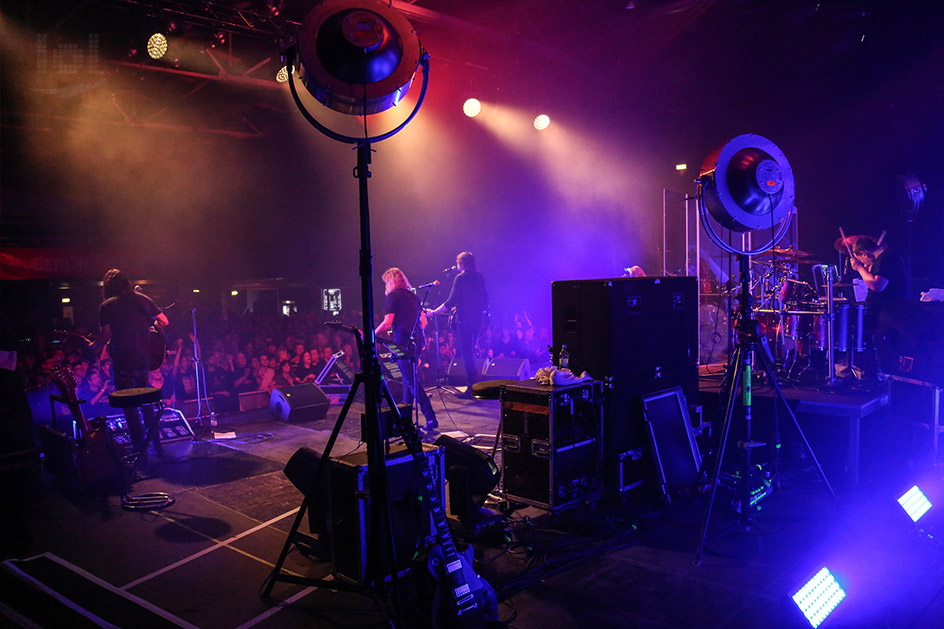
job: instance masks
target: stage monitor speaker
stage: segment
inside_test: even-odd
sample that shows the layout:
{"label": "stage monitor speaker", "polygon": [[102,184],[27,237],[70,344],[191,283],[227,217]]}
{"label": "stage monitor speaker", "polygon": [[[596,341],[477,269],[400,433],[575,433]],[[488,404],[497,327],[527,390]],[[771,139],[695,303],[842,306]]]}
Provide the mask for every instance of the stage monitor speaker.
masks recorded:
{"label": "stage monitor speaker", "polygon": [[530,360],[526,359],[501,357],[490,360],[486,366],[483,374],[486,379],[493,380],[505,379],[510,380],[530,380],[532,377],[531,365]]}
{"label": "stage monitor speaker", "polygon": [[476,516],[485,503],[489,494],[497,485],[501,477],[501,471],[489,454],[469,444],[446,435],[439,435],[434,444],[444,449],[445,475],[449,487],[450,511],[463,522],[467,522]]}
{"label": "stage monitor speaker", "polygon": [[298,385],[273,389],[270,400],[272,414],[286,422],[301,422],[322,419],[326,417],[329,404],[327,397],[315,383],[306,383]]}
{"label": "stage monitor speaker", "polygon": [[[455,386],[468,384],[465,371],[464,361],[460,355],[453,358],[448,367],[447,372],[447,380],[448,384]],[[477,379],[481,378],[484,374],[487,361],[485,358],[474,358]]]}
{"label": "stage monitor speaker", "polygon": [[641,379],[658,377],[659,373],[685,366],[697,367],[698,353],[698,298],[696,277],[645,277],[562,281],[552,282],[552,297],[554,356],[558,355],[562,345],[566,344],[570,355],[570,368],[575,373],[586,371],[595,379]]}

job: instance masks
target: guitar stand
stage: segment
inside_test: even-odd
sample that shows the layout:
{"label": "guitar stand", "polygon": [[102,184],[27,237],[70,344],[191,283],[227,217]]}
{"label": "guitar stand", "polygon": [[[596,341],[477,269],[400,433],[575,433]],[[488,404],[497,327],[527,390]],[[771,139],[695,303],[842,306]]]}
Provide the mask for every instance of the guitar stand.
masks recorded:
{"label": "guitar stand", "polygon": [[150,387],[119,390],[109,395],[109,406],[125,410],[154,404],[155,408],[154,415],[146,427],[145,439],[138,451],[131,454],[132,465],[128,473],[128,478],[121,497],[122,508],[131,511],[142,511],[163,509],[175,503],[175,499],[170,494],[163,492],[151,492],[130,496],[131,488],[135,481],[135,474],[140,463],[144,458],[148,448],[155,436],[155,429],[159,424],[164,408],[161,389]]}
{"label": "guitar stand", "polygon": [[835,494],[793,411],[787,403],[775,375],[773,367],[762,346],[759,325],[754,316],[749,277],[749,256],[740,255],[741,292],[739,298],[741,305],[737,345],[729,365],[728,374],[730,385],[724,397],[718,397],[726,402],[726,410],[709,498],[704,518],[704,524],[694,563],[699,566],[707,537],[709,524],[723,465],[726,445],[730,431],[738,388],[742,389],[742,405],[744,409],[744,435],[737,445],[742,451],[741,476],[737,483],[739,520],[721,534],[727,534],[738,527],[749,533],[756,525],[749,515],[756,503],[753,499],[751,479],[754,468],[751,459],[752,450],[767,444],[753,440],[751,432],[752,410],[751,395],[752,355],[758,356],[763,370],[775,390],[774,409],[778,401],[783,403],[830,496],[835,500]]}

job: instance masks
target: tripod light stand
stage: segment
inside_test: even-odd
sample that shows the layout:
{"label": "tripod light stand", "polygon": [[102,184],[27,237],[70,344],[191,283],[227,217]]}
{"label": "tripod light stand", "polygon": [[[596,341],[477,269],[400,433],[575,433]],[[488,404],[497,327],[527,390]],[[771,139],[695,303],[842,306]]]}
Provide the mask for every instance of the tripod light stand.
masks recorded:
{"label": "tripod light stand", "polygon": [[[403,129],[420,110],[428,85],[429,59],[407,19],[387,3],[379,0],[324,0],[311,9],[303,21],[296,43],[286,54],[290,88],[297,107],[309,123],[330,139],[357,146],[357,163],[354,173],[359,185],[360,249],[359,265],[363,316],[363,342],[359,342],[362,373],[357,376],[324,452],[312,486],[316,487],[325,468],[345,415],[360,384],[364,384],[365,402],[364,440],[367,444],[370,523],[364,584],[362,588],[378,596],[386,581],[385,565],[394,566],[392,577],[396,588],[396,565],[387,483],[381,411],[381,401],[385,398],[392,413],[399,413],[384,385],[376,347],[373,324],[372,265],[368,188],[371,143],[385,140]],[[330,129],[317,120],[302,103],[295,86],[294,73],[297,69],[301,81],[314,98],[326,107],[345,114],[364,116],[364,137],[347,136]],[[422,65],[423,85],[415,107],[405,120],[391,130],[376,136],[368,136],[366,116],[383,111],[397,104],[410,88],[416,71]],[[300,578],[282,574],[282,567],[314,491],[308,491],[280,556],[264,588],[264,595],[268,597],[276,581],[315,584],[332,589],[342,589],[340,582]]]}
{"label": "tripod light stand", "polygon": [[[716,458],[711,490],[695,561],[699,566],[705,544],[731,426],[739,387],[742,393],[744,429],[738,445],[742,452],[741,477],[737,488],[740,526],[750,527],[749,513],[755,505],[751,484],[753,449],[767,444],[753,440],[751,426],[752,419],[751,382],[754,356],[758,357],[761,365],[776,393],[774,404],[779,400],[787,410],[829,493],[835,495],[793,412],[787,403],[776,379],[773,366],[762,347],[760,329],[754,315],[750,282],[750,256],[770,250],[785,234],[792,218],[795,192],[792,170],[783,152],[768,139],[752,134],[740,135],[712,152],[704,162],[697,182],[696,199],[702,224],[711,240],[723,250],[738,256],[740,264],[739,312],[736,348],[729,361],[727,376],[728,389],[723,386],[719,398],[725,402],[725,416]],[[715,229],[711,219],[733,232],[746,232],[767,228],[771,230],[770,240],[755,249],[737,249],[723,240]]]}

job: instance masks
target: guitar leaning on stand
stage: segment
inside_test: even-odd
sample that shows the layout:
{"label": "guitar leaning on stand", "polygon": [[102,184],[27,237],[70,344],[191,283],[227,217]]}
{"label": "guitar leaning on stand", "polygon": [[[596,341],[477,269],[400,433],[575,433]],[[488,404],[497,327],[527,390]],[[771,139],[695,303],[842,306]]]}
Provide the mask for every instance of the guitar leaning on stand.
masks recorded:
{"label": "guitar leaning on stand", "polygon": [[432,626],[436,629],[468,628],[473,629],[486,627],[498,621],[497,598],[492,586],[475,572],[472,563],[473,548],[469,546],[465,551],[460,553],[453,542],[447,519],[436,486],[434,473],[422,448],[422,443],[414,425],[408,416],[401,417],[397,414],[400,433],[422,476],[422,496],[429,504],[436,531],[437,543],[429,549],[426,565],[437,585],[432,605]]}
{"label": "guitar leaning on stand", "polygon": [[80,406],[83,401],[78,399],[75,392],[76,383],[73,374],[67,368],[58,368],[50,375],[62,396],[52,396],[53,400],[61,402],[69,408],[77,428],[74,468],[79,482],[85,484],[93,484],[113,478],[122,468],[115,446],[102,418],[87,420]]}

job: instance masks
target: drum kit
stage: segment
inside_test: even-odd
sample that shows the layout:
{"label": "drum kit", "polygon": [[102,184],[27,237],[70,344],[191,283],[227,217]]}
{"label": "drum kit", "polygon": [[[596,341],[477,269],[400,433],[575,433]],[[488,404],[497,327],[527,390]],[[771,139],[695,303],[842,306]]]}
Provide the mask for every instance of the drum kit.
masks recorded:
{"label": "drum kit", "polygon": [[[752,263],[754,295],[759,295],[755,312],[764,338],[784,380],[812,384],[824,378],[829,385],[836,383],[836,368],[828,367],[836,364],[836,352],[842,353],[845,363],[840,369],[852,369],[856,352],[865,350],[863,322],[865,311],[864,304],[856,303],[851,289],[853,284],[840,283],[837,268],[823,263],[809,253],[792,248],[775,248],[755,257]],[[860,236],[849,236],[838,239],[834,246],[841,254],[848,251],[847,244]],[[801,265],[810,265],[813,284],[799,277]]]}

